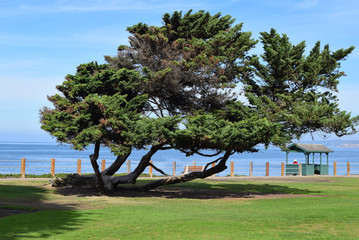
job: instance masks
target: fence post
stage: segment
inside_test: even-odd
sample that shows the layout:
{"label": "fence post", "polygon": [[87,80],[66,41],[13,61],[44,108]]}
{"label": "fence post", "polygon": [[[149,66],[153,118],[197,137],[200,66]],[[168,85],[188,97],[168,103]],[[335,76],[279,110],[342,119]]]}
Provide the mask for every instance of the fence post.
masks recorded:
{"label": "fence post", "polygon": [[105,159],[102,159],[101,166],[101,172],[104,171],[105,171],[105,167],[106,163]]}
{"label": "fence post", "polygon": [[269,162],[266,162],[266,176],[269,176]]}
{"label": "fence post", "polygon": [[253,177],[253,162],[250,162],[249,165],[249,176],[252,177]]}
{"label": "fence post", "polygon": [[[215,167],[215,163],[212,163],[212,168]],[[217,175],[213,174],[212,177],[215,177]]]}
{"label": "fence post", "polygon": [[81,174],[81,159],[78,159],[77,162],[77,172],[80,176]]}
{"label": "fence post", "polygon": [[301,176],[302,176],[302,163],[297,164],[299,165],[298,168],[298,175]]}
{"label": "fence post", "polygon": [[172,168],[173,168],[173,172],[172,175],[175,176],[176,176],[176,161],[173,161]]}
{"label": "fence post", "polygon": [[284,176],[285,174],[285,165],[283,161],[281,164],[281,176]]}
{"label": "fence post", "polygon": [[230,174],[231,177],[234,177],[234,163],[235,162],[231,161],[231,165]]}
{"label": "fence post", "polygon": [[196,166],[196,161],[193,161],[193,166]]}
{"label": "fence post", "polygon": [[335,160],[334,162],[334,166],[333,173],[334,171],[334,176],[337,176],[337,164]]}
{"label": "fence post", "polygon": [[21,160],[21,178],[25,178],[25,174],[26,160],[27,159],[23,158]]}
{"label": "fence post", "polygon": [[51,160],[51,173],[52,177],[55,177],[55,160],[53,157]]}
{"label": "fence post", "polygon": [[[153,170],[152,166],[149,166],[149,174],[152,179],[153,176]],[[151,159],[150,163],[152,164],[153,163]]]}
{"label": "fence post", "polygon": [[128,159],[127,162],[127,174],[130,174],[131,170],[131,160]]}
{"label": "fence post", "polygon": [[347,162],[347,175],[350,176],[350,162]]}

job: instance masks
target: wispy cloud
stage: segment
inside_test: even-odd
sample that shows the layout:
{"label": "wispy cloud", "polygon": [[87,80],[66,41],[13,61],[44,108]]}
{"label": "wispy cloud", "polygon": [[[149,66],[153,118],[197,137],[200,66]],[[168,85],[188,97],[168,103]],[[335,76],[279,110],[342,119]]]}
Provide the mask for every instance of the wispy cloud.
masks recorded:
{"label": "wispy cloud", "polygon": [[298,0],[300,1],[295,1],[293,2],[293,6],[300,9],[307,9],[312,8],[317,6],[319,2],[318,0]]}
{"label": "wispy cloud", "polygon": [[[0,99],[2,103],[7,102],[14,104],[18,104],[25,101],[28,104],[34,103],[38,103],[41,105],[47,102],[46,96],[56,93],[55,86],[63,81],[63,77],[60,76],[56,77],[52,76],[40,77],[18,76],[0,76],[0,82],[2,83],[2,87],[0,89]],[[6,104],[0,107],[0,109],[8,109],[10,105]]]}
{"label": "wispy cloud", "polygon": [[[131,0],[71,0],[73,1],[66,0],[58,0],[54,1],[44,1],[40,3],[31,3],[21,4],[8,10],[13,13],[34,13],[32,12],[41,13],[70,12],[90,12],[111,11],[144,10],[161,10],[166,9],[171,10],[176,9],[181,9],[196,8],[200,6],[205,6],[205,1],[198,1],[184,0],[180,1],[176,0],[149,0],[145,1]],[[2,9],[3,11],[7,9]]]}
{"label": "wispy cloud", "polygon": [[348,17],[355,16],[356,18],[352,20],[357,20],[358,22],[359,16],[359,9],[345,9],[347,10],[343,10],[335,12],[330,15],[332,17],[338,18],[339,17]]}
{"label": "wispy cloud", "polygon": [[83,46],[86,44],[92,45],[93,44],[104,44],[108,45],[119,44],[125,44],[129,41],[127,38],[129,34],[125,31],[126,26],[118,25],[109,25],[103,27],[83,30],[82,32],[78,31],[66,32],[61,34],[57,33],[47,33],[45,32],[40,34],[22,33],[0,33],[0,44],[3,46],[35,47],[48,48],[55,48],[62,47],[77,48]]}
{"label": "wispy cloud", "polygon": [[266,2],[266,5],[278,7],[285,9],[292,10],[300,10],[313,8],[319,5],[319,0],[293,0],[289,1],[285,0],[268,0],[264,2]]}

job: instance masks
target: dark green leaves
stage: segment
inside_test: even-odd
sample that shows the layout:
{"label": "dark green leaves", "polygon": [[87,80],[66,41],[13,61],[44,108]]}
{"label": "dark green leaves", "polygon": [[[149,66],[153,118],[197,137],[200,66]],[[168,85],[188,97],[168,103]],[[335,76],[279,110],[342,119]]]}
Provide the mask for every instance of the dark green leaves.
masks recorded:
{"label": "dark green leaves", "polygon": [[245,90],[252,106],[273,122],[281,122],[283,127],[282,131],[293,137],[299,138],[304,133],[320,131],[327,133],[333,132],[340,136],[356,132],[355,127],[358,123],[357,118],[351,118],[349,113],[339,111],[336,95],[339,78],[345,74],[340,71],[340,61],[344,59],[353,51],[354,47],[339,50],[334,52],[330,50],[329,45],[325,45],[322,49],[320,42],[316,43],[307,56],[305,54],[305,48],[306,46],[304,41],[296,45],[292,44],[284,33],[281,37],[273,28],[269,33],[265,32],[261,33],[261,41],[263,45],[264,53],[259,57],[252,57],[252,63],[253,75],[249,75],[245,80]]}
{"label": "dark green leaves", "polygon": [[[118,55],[114,57],[105,56],[107,64],[89,63],[78,66],[76,73],[67,76],[65,81],[56,88],[61,92],[48,98],[54,105],[53,109],[45,108],[40,111],[42,128],[54,136],[58,141],[72,144],[74,148],[81,149],[96,142],[109,146],[116,155],[128,154],[132,148],[142,149],[149,145],[180,149],[190,155],[204,149],[232,152],[255,151],[256,144],[273,144],[282,146],[293,138],[298,138],[305,133],[319,131],[326,133],[334,132],[339,136],[353,133],[358,123],[359,118],[352,118],[349,113],[339,110],[336,94],[339,78],[345,74],[340,69],[340,61],[344,59],[353,51],[354,47],[332,51],[327,44],[323,48],[318,41],[306,56],[306,45],[304,41],[293,45],[286,34],[280,35],[273,29],[268,33],[263,31],[260,38],[264,50],[261,56],[252,56],[248,53],[258,42],[251,38],[251,33],[242,31],[242,23],[234,24],[235,19],[228,15],[213,14],[203,11],[182,13],[177,11],[171,14],[164,14],[162,26],[150,26],[141,22],[127,29],[130,33],[129,46],[121,45],[118,49]],[[238,99],[239,94],[233,94],[234,89],[239,90],[238,83],[243,83],[245,99]]]}

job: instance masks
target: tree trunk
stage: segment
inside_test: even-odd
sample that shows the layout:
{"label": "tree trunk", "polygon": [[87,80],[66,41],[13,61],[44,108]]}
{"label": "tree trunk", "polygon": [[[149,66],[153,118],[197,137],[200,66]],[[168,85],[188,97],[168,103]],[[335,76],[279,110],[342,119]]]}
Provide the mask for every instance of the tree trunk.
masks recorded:
{"label": "tree trunk", "polygon": [[[76,174],[70,175],[60,183],[54,183],[54,186],[68,185],[75,186],[90,187],[94,182],[95,179],[97,183],[97,189],[102,193],[110,192],[115,189],[116,185],[121,184],[130,183],[135,184],[137,179],[149,165],[152,157],[157,151],[161,149],[162,145],[152,146],[148,153],[144,155],[134,171],[127,175],[123,176],[112,176],[123,164],[127,159],[130,153],[124,156],[118,157],[114,163],[111,166],[101,173],[98,166],[97,161],[99,154],[100,144],[96,142],[95,147],[94,154],[90,155],[91,163],[95,172],[95,176],[81,176]],[[191,172],[191,173],[179,176],[172,176],[151,182],[141,187],[132,188],[138,190],[150,190],[161,186],[185,182],[200,178],[205,178],[217,173],[221,172],[227,169],[226,162],[231,154],[231,150],[227,150],[217,165],[201,172]]]}
{"label": "tree trunk", "polygon": [[231,151],[226,151],[226,152],[220,161],[217,165],[204,171],[200,172],[191,172],[191,173],[179,176],[173,176],[158,180],[149,183],[143,186],[142,189],[146,191],[152,189],[156,188],[160,186],[173,184],[185,182],[193,180],[199,178],[205,178],[217,173],[221,172],[227,169],[226,162],[231,154]]}
{"label": "tree trunk", "polygon": [[95,146],[94,153],[89,156],[90,160],[95,173],[95,177],[98,185],[97,186],[98,190],[102,193],[105,193],[106,191],[102,178],[101,174],[99,170],[99,165],[97,164],[97,160],[99,156],[100,144],[100,143],[98,140],[95,144]]}

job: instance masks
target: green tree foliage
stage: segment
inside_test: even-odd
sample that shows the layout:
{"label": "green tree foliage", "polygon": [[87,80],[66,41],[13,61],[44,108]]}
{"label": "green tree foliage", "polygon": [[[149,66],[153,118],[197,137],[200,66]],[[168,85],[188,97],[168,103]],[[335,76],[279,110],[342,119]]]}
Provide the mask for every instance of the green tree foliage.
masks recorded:
{"label": "green tree foliage", "polygon": [[340,71],[340,61],[344,60],[353,50],[353,46],[347,49],[341,49],[333,52],[329,49],[329,45],[325,45],[321,50],[321,45],[318,41],[307,56],[305,54],[306,43],[303,41],[296,45],[292,44],[284,33],[281,37],[273,28],[269,33],[265,32],[261,33],[261,41],[263,45],[264,52],[260,57],[254,56],[252,59],[252,74],[244,82],[246,92],[251,104],[274,121],[282,123],[282,131],[286,132],[292,136],[298,138],[305,133],[312,133],[320,131],[324,134],[334,133],[339,136],[341,136],[355,132],[355,128],[359,118],[351,118],[350,113],[340,110],[338,106],[338,100],[335,94],[338,90],[339,78],[346,75],[343,71]]}
{"label": "green tree foliage", "polygon": [[[129,46],[120,46],[116,57],[105,56],[106,64],[89,63],[80,65],[75,75],[68,75],[63,83],[56,88],[62,93],[49,97],[55,108],[43,108],[40,113],[42,128],[62,142],[68,143],[80,150],[91,144],[95,144],[95,151],[90,157],[99,188],[103,191],[112,189],[120,183],[135,183],[137,178],[149,165],[162,172],[150,162],[152,156],[162,150],[175,149],[187,155],[220,156],[215,160],[211,160],[202,172],[195,172],[176,177],[170,177],[145,185],[144,190],[166,184],[171,184],[209,176],[224,170],[228,159],[233,153],[254,152],[258,144],[284,146],[293,138],[298,138],[304,133],[320,131],[327,133],[333,132],[339,136],[354,133],[358,119],[339,109],[336,96],[338,79],[345,74],[339,71],[340,61],[353,51],[353,47],[332,52],[327,44],[322,51],[318,42],[307,57],[305,54],[305,42],[292,45],[286,35],[281,36],[273,30],[269,33],[260,33],[265,52],[260,56],[251,56],[249,52],[257,43],[248,32],[242,32],[242,24],[234,24],[235,20],[230,15],[213,14],[203,11],[188,13],[177,12],[163,15],[163,25],[158,27],[140,23],[128,28],[130,33]],[[124,163],[133,148],[148,150],[134,170],[125,176],[112,176]],[[117,157],[115,162],[103,172],[99,173],[97,161],[100,146],[108,146]],[[246,101],[242,102],[237,92],[239,84],[243,85]],[[210,150],[214,154],[204,154],[202,150]]]}
{"label": "green tree foliage", "polygon": [[247,63],[246,59],[249,50],[255,46],[256,41],[251,38],[251,32],[241,32],[242,24],[233,25],[234,19],[228,15],[222,17],[221,14],[211,15],[207,12],[201,11],[194,13],[190,11],[183,15],[179,12],[175,12],[171,15],[166,13],[163,18],[163,23],[161,27],[148,26],[142,23],[129,27],[128,30],[132,35],[129,39],[130,46],[120,48],[117,57],[113,58],[109,57],[106,58],[110,65],[122,67],[124,62],[134,63],[137,69],[149,79],[142,87],[149,97],[153,111],[159,116],[180,114],[185,115],[198,110],[211,111],[215,109],[224,108],[228,101],[234,99],[231,90],[239,80],[241,74],[244,74]]}
{"label": "green tree foliage", "polygon": [[124,69],[109,69],[106,64],[102,65],[93,62],[88,64],[83,64],[78,67],[76,75],[68,75],[62,85],[56,87],[63,95],[57,94],[48,98],[53,104],[55,108],[53,109],[44,108],[41,112],[41,116],[42,128],[46,131],[50,132],[58,141],[72,144],[74,149],[81,150],[90,144],[100,141],[112,147],[115,152],[117,148],[122,148],[127,147],[128,152],[134,144],[126,144],[129,142],[140,144],[134,134],[129,135],[128,132],[136,132],[137,126],[141,119],[140,110],[147,101],[147,96],[135,91],[141,82],[141,77],[136,71]]}

